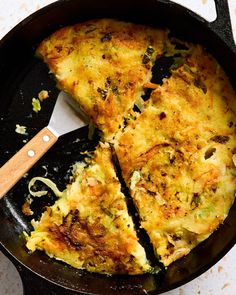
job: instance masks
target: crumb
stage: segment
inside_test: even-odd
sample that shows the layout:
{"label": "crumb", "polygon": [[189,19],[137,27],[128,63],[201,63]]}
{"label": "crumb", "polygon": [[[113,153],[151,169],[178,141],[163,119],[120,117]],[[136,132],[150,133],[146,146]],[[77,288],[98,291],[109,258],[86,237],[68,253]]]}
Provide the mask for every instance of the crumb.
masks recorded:
{"label": "crumb", "polygon": [[22,211],[24,215],[29,216],[33,215],[33,211],[31,210],[30,205],[32,201],[32,199],[28,198],[27,198],[22,206]]}
{"label": "crumb", "polygon": [[229,283],[225,283],[221,289],[222,291],[225,287],[226,289],[230,284]]}
{"label": "crumb", "polygon": [[48,98],[49,96],[49,94],[47,90],[42,90],[38,93],[38,97],[40,101],[42,101]]}
{"label": "crumb", "polygon": [[59,168],[58,170],[58,167],[53,167],[53,170],[56,172],[58,172]]}
{"label": "crumb", "polygon": [[26,126],[22,126],[18,124],[16,124],[15,132],[19,134],[26,135],[27,135],[26,130]]}
{"label": "crumb", "polygon": [[73,176],[74,175],[75,175],[77,170],[78,170],[80,166],[82,163],[81,162],[78,162],[74,163],[74,164],[70,166],[70,170]]}
{"label": "crumb", "polygon": [[223,267],[222,266],[218,266],[218,273],[220,273],[223,269]]}
{"label": "crumb", "polygon": [[78,137],[77,139],[72,142],[75,143],[80,142],[80,139]]}
{"label": "crumb", "polygon": [[40,101],[39,99],[33,98],[32,101],[33,111],[37,113],[41,110],[41,106]]}
{"label": "crumb", "polygon": [[48,173],[48,169],[46,165],[43,165],[42,167],[45,171],[44,177],[47,177]]}

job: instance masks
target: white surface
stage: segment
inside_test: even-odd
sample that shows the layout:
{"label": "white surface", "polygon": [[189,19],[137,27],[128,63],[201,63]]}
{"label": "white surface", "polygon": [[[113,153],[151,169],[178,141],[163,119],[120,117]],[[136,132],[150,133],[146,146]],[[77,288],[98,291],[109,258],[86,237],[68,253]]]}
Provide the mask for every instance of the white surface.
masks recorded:
{"label": "white surface", "polygon": [[[235,277],[236,271],[236,245],[221,261],[208,271],[198,278],[178,289],[165,293],[165,295],[236,295],[236,281]],[[28,15],[47,4],[54,2],[54,0],[0,0],[0,38],[4,36],[9,30]],[[22,295],[23,293],[21,283],[18,275],[14,267],[4,255],[0,253],[0,295]],[[175,2],[184,4],[188,7],[191,7],[202,16],[211,21],[215,19],[214,0],[176,0]],[[229,3],[231,11],[231,19],[233,24],[235,36],[236,36],[236,0],[229,0]]]}
{"label": "white surface", "polygon": [[215,4],[214,0],[175,0],[173,1],[184,6],[192,10],[197,13],[204,18],[210,22],[214,21],[216,19],[216,15]]}
{"label": "white surface", "polygon": [[234,38],[235,42],[236,40],[236,0],[228,0],[229,8],[230,8],[230,12],[232,27]]}
{"label": "white surface", "polygon": [[20,277],[16,269],[10,261],[0,252],[0,294],[3,295],[22,295],[23,293],[23,289]]}

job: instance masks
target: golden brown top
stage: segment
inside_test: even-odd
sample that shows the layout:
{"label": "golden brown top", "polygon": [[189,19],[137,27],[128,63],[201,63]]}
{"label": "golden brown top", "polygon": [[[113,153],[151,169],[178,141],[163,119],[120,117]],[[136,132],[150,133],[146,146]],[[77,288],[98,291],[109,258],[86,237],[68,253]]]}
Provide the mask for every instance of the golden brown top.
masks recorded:
{"label": "golden brown top", "polygon": [[[142,227],[146,230],[157,254],[165,266],[185,255],[198,244],[205,239],[224,221],[234,200],[236,180],[236,134],[236,119],[235,94],[226,75],[217,62],[199,45],[180,42],[184,49],[176,49],[174,43],[167,39],[166,31],[139,25],[108,19],[99,19],[64,28],[56,32],[40,44],[37,53],[42,57],[56,77],[60,88],[70,93],[80,104],[82,108],[95,124],[103,133],[103,140],[113,144],[126,183],[140,215]],[[150,270],[144,250],[138,242],[131,218],[128,214],[124,196],[120,190],[120,186],[113,167],[110,150],[106,144],[98,147],[92,160],[88,161],[86,166],[80,165],[75,180],[65,191],[62,198],[46,211],[39,222],[34,222],[34,230],[27,244],[29,250],[44,249],[47,253],[76,267],[98,272],[138,274]],[[165,51],[166,56],[173,56],[172,77],[164,79],[162,86],[151,82],[151,69],[155,61]],[[144,103],[141,98],[144,87],[154,89],[149,100]],[[140,113],[133,111],[134,103],[140,107]]]}
{"label": "golden brown top", "polygon": [[103,132],[106,139],[111,139],[116,131],[123,125],[123,120],[132,109],[136,101],[139,100],[143,91],[143,85],[151,79],[151,68],[157,56],[159,56],[163,53],[164,45],[167,35],[166,31],[155,29],[145,26],[128,23],[109,19],[101,19],[99,20],[93,20],[83,23],[63,28],[53,34],[42,42],[37,50],[37,54],[42,57],[56,77],[60,88],[72,95],[80,104],[82,108],[89,116],[97,127]]}
{"label": "golden brown top", "polygon": [[49,256],[54,257],[80,269],[84,268],[92,272],[97,272],[110,274],[119,273],[140,274],[146,272],[150,269],[143,247],[139,244],[131,217],[129,216],[124,196],[120,190],[120,184],[116,176],[111,159],[111,152],[108,144],[101,144],[96,150],[92,159],[87,159],[87,165],[83,164],[78,165],[75,178],[72,184],[68,185],[62,196],[55,204],[47,209],[43,214],[39,222],[33,222],[34,229],[27,241],[27,246],[32,252],[36,249],[44,250]]}
{"label": "golden brown top", "polygon": [[142,113],[135,119],[129,121],[127,128],[116,137],[115,149],[127,184],[130,188],[132,196],[138,208],[142,221],[142,226],[147,230],[156,251],[164,265],[168,265],[173,261],[185,255],[200,242],[208,237],[226,217],[234,199],[236,180],[236,170],[232,159],[236,149],[235,126],[236,122],[235,101],[235,94],[227,78],[217,62],[199,46],[188,44],[190,48],[186,55],[184,64],[177,69],[172,71],[172,76],[154,90]]}

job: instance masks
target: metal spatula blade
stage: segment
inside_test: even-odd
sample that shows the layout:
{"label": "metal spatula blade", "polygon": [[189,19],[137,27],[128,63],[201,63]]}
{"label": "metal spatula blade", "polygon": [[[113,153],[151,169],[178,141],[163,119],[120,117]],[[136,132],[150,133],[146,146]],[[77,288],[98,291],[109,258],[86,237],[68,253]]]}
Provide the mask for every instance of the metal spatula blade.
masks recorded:
{"label": "metal spatula blade", "polygon": [[59,94],[48,126],[44,128],[37,134],[20,150],[6,163],[0,168],[0,198],[4,196],[19,180],[49,149],[58,139],[58,137],[76,129],[83,127],[88,123],[88,119],[82,112],[75,101],[67,94],[61,91]]}
{"label": "metal spatula blade", "polygon": [[72,97],[66,93],[62,91],[61,91],[58,96],[56,103],[53,110],[52,115],[49,122],[48,129],[54,133],[54,135],[58,137],[72,131],[82,127],[88,124],[88,120],[84,113],[80,109],[78,104],[74,101]]}

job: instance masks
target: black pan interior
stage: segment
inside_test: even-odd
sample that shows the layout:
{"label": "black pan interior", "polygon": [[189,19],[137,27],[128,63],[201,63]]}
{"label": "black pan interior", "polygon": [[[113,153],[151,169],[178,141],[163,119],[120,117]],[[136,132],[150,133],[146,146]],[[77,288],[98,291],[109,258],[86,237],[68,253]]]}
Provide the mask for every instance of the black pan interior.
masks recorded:
{"label": "black pan interior", "polygon": [[[75,23],[94,18],[107,17],[117,18],[155,26],[168,27],[175,36],[190,41],[203,44],[215,56],[225,69],[233,85],[236,86],[236,79],[234,72],[236,65],[235,50],[229,47],[230,42],[225,33],[226,42],[214,32],[217,26],[209,24],[185,9],[168,1],[147,0],[143,1],[121,0],[117,1],[101,0],[97,1],[89,0],[63,0],[55,3],[41,10],[21,23],[0,42],[0,166],[9,159],[24,144],[23,140],[28,140],[47,124],[58,93],[54,79],[49,75],[47,67],[33,55],[37,45],[42,39],[55,30],[62,26]],[[30,255],[26,250],[21,235],[23,230],[30,231],[29,219],[22,214],[21,207],[27,194],[27,182],[34,176],[45,175],[55,181],[62,190],[68,181],[70,166],[83,158],[79,152],[94,149],[99,137],[97,133],[92,141],[87,138],[88,128],[84,127],[61,138],[56,144],[7,195],[0,203],[0,216],[1,220],[0,235],[3,248],[18,261],[39,275],[66,288],[88,294],[143,294],[147,292],[158,294],[176,287],[190,280],[206,270],[225,254],[236,243],[236,203],[232,208],[223,226],[206,241],[200,245],[186,257],[172,264],[168,269],[160,275],[126,276],[114,276],[110,277],[79,271],[49,258],[41,252],[36,252]],[[42,111],[37,114],[32,111],[31,100],[43,89],[49,90],[50,98],[42,103]],[[36,219],[43,207],[53,202],[53,196],[34,201],[33,208]],[[26,125],[28,136],[15,134],[15,124]]]}

